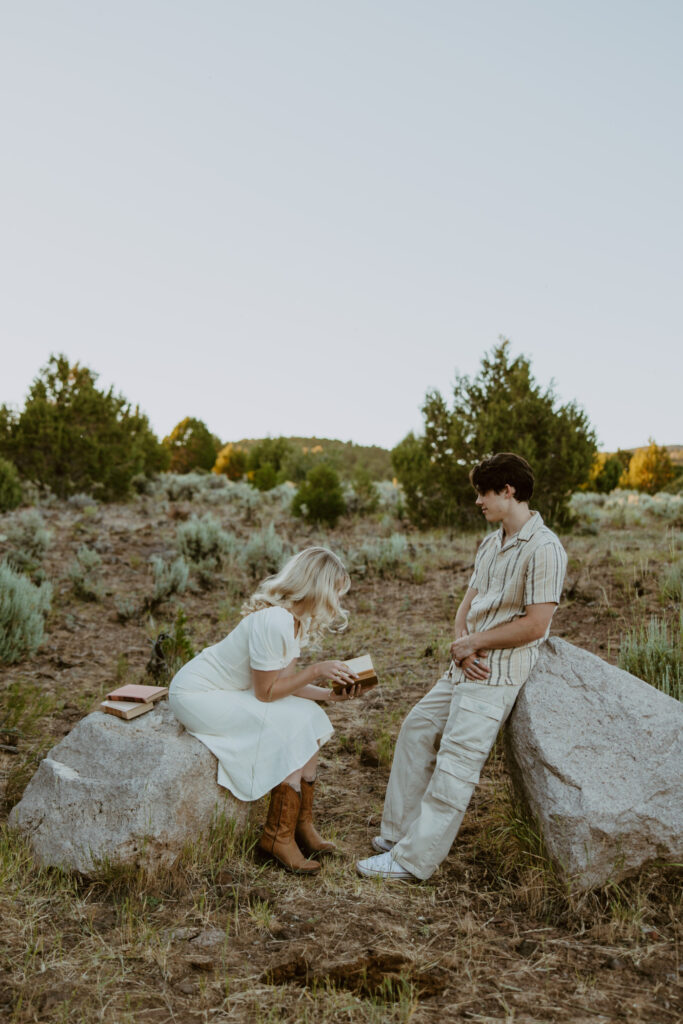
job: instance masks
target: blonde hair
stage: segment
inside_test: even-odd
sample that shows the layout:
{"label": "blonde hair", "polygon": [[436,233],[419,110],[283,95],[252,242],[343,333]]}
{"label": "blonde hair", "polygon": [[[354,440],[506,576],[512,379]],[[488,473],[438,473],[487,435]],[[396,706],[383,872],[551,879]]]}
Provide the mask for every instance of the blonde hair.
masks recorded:
{"label": "blonde hair", "polygon": [[278,573],[265,579],[242,607],[243,616],[268,607],[281,606],[294,614],[293,605],[299,605],[297,614],[301,624],[300,642],[303,644],[320,639],[325,631],[342,632],[348,624],[348,612],[341,606],[340,599],[350,588],[349,574],[340,559],[329,549],[322,547],[308,547],[292,557]]}

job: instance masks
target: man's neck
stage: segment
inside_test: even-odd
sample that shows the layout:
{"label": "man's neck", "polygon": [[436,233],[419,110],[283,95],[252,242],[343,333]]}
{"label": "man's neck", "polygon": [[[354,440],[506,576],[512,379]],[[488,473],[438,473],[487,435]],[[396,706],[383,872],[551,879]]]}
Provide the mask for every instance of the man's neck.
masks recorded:
{"label": "man's neck", "polygon": [[529,520],[533,514],[529,509],[527,502],[516,503],[509,513],[501,522],[503,534],[502,539],[504,543],[520,530]]}

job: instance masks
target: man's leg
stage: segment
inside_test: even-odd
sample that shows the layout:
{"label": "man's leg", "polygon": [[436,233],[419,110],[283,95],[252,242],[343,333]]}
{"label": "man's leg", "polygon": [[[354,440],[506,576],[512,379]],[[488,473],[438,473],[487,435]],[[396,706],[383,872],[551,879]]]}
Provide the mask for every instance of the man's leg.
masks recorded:
{"label": "man's leg", "polygon": [[442,738],[433,773],[420,804],[419,811],[407,832],[391,851],[393,858],[403,867],[420,879],[428,879],[448,853],[457,834],[476,783],[501,726],[509,714],[521,687],[515,686],[492,686],[466,682],[455,686],[451,710]]}
{"label": "man's leg", "polygon": [[386,791],[381,829],[381,838],[395,843],[403,837],[420,810],[420,804],[431,778],[436,760],[436,743],[445,728],[449,716],[454,685],[446,673],[409,713],[403,723],[396,744],[388,786]]}

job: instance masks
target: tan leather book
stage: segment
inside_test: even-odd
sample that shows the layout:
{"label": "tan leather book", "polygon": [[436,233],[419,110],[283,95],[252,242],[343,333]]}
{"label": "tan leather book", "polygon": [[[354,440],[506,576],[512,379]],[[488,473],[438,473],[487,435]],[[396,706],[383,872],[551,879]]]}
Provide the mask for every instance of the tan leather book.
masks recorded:
{"label": "tan leather book", "polygon": [[168,694],[168,687],[164,687],[136,684],[127,684],[112,691],[107,695],[106,699],[116,701],[132,701],[146,703],[155,702]]}
{"label": "tan leather book", "polygon": [[151,702],[129,701],[118,700],[105,700],[100,705],[100,709],[106,713],[127,720],[133,719],[154,709],[154,703]]}
{"label": "tan leather book", "polygon": [[[372,662],[371,656],[368,654],[349,660],[343,663],[353,672],[357,674],[362,693],[378,684],[378,678]],[[331,685],[336,693],[340,693],[344,688],[340,683],[335,682]]]}

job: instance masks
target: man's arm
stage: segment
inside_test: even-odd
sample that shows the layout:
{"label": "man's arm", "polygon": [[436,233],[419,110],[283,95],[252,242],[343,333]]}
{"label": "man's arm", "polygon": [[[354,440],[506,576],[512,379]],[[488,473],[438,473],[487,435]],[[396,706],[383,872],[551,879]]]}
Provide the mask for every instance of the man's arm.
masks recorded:
{"label": "man's arm", "polygon": [[469,586],[457,610],[455,618],[455,635],[456,639],[467,634],[467,626],[466,621],[473,599],[477,594],[477,590],[470,587]]}
{"label": "man's arm", "polygon": [[[491,673],[486,661],[486,653],[481,649],[459,663],[467,678],[473,681],[485,681]],[[469,587],[457,610],[455,620],[455,635],[456,639],[467,635],[467,617],[473,600],[478,592],[475,588]],[[475,661],[475,654],[479,656]]]}
{"label": "man's arm", "polygon": [[451,646],[451,655],[457,663],[479,651],[509,649],[525,645],[544,636],[557,606],[554,601],[540,604],[528,605],[523,616],[518,617],[510,622],[495,626],[487,630],[458,637]]}

